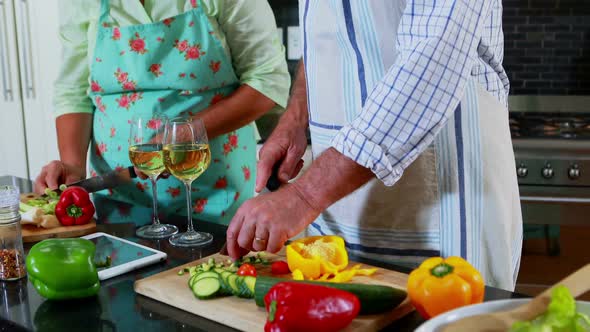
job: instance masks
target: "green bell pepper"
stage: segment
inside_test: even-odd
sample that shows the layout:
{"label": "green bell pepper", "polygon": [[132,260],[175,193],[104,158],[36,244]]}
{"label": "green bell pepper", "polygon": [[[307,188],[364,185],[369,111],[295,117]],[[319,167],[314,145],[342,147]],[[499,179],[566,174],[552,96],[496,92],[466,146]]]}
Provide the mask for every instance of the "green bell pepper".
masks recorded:
{"label": "green bell pepper", "polygon": [[110,264],[110,260],[107,256],[107,263],[94,263],[94,258],[96,249],[94,243],[86,239],[75,238],[71,239],[52,239],[44,240],[34,245],[27,256],[26,265],[29,279],[41,296],[52,300],[56,300],[91,297],[97,294],[100,287],[97,266],[104,266]]}

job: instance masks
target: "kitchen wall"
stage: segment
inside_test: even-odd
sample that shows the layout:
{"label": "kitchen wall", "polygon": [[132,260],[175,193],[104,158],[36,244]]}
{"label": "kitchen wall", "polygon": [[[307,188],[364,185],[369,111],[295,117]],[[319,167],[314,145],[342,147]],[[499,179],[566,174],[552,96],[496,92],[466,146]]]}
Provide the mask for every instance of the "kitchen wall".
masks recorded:
{"label": "kitchen wall", "polygon": [[505,55],[504,64],[511,80],[511,94],[518,95],[590,95],[590,1],[586,0],[503,0],[504,11],[503,18],[503,25],[505,36]]}

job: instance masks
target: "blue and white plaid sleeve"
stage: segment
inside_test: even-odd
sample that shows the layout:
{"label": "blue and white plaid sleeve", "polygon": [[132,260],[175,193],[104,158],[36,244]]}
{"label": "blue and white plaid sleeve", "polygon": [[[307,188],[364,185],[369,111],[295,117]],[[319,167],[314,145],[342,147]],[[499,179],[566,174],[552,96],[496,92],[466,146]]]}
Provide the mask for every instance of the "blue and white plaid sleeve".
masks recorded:
{"label": "blue and white plaid sleeve", "polygon": [[354,121],[342,128],[332,141],[332,146],[341,153],[373,171],[379,179],[389,186],[395,184],[407,167],[429,146],[460,102],[471,70],[478,55],[477,50],[483,29],[483,23],[490,10],[491,1],[481,0],[417,0],[408,1],[401,20],[397,40],[399,55],[395,62],[369,95],[362,111]]}

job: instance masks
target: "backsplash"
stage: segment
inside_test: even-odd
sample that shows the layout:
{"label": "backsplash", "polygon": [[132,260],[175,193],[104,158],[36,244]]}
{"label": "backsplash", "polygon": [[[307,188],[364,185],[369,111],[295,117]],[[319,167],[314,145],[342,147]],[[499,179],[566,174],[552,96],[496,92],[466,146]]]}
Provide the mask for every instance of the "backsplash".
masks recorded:
{"label": "backsplash", "polygon": [[590,0],[503,0],[504,11],[503,18],[503,26],[505,37],[505,52],[504,65],[511,81],[511,94],[518,95],[590,95]]}

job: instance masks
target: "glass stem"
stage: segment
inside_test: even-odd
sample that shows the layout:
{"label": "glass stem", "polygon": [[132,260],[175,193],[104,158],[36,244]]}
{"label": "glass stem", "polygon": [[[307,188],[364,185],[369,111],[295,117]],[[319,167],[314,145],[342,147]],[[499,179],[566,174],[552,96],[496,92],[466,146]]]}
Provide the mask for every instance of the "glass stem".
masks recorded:
{"label": "glass stem", "polygon": [[188,221],[187,232],[194,232],[194,230],[192,220],[192,216],[191,195],[191,185],[192,181],[188,182],[184,182],[186,190],[187,211],[187,219]]}
{"label": "glass stem", "polygon": [[151,183],[152,183],[153,199],[153,224],[155,225],[159,225],[160,223],[158,215],[158,206],[157,191],[157,187],[156,183],[157,181],[157,177],[150,177]]}

